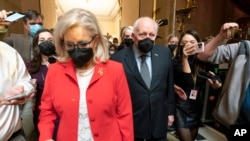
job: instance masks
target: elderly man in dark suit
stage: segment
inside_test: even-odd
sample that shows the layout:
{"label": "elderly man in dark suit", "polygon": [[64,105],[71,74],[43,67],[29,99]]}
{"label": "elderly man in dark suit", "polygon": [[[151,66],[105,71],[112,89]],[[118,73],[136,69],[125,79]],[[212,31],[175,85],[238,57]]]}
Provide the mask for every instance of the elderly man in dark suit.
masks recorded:
{"label": "elderly man in dark suit", "polygon": [[171,59],[171,53],[169,49],[163,46],[155,45],[155,41],[157,34],[158,29],[158,25],[155,21],[148,17],[142,17],[137,20],[134,24],[132,36],[134,41],[134,45],[130,48],[126,48],[115,54],[110,58],[117,61],[122,62],[124,67],[130,90],[132,101],[134,124],[135,137],[135,141],[166,141],[167,126],[173,125],[175,109],[174,97],[173,75]]}

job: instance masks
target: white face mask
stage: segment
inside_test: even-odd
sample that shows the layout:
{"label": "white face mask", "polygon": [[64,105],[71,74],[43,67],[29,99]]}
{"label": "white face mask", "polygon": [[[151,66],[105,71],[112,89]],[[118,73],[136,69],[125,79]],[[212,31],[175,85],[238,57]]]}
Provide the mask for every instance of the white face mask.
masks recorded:
{"label": "white face mask", "polygon": [[114,54],[116,52],[114,51],[109,51],[110,54]]}

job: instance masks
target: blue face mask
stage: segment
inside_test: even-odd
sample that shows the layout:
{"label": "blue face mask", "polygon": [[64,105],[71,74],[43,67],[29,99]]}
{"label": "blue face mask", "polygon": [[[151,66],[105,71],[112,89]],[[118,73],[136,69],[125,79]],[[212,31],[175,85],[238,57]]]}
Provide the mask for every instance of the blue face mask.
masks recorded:
{"label": "blue face mask", "polygon": [[30,35],[33,36],[35,35],[37,31],[44,28],[42,25],[38,24],[36,24],[28,26],[30,27]]}

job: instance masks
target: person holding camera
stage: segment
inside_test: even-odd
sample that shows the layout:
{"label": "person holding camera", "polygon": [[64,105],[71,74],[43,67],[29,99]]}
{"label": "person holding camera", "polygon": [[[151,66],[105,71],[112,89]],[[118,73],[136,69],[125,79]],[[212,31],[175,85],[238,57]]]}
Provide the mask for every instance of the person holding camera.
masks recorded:
{"label": "person holding camera", "polygon": [[[225,80],[225,84],[223,85],[220,97],[224,95],[228,97],[224,102],[229,104],[229,108],[228,106],[226,111],[225,109],[222,114],[224,114],[227,119],[221,120],[218,116],[218,114],[214,113],[215,119],[222,123],[226,128],[224,133],[229,141],[233,141],[233,134],[230,129],[249,127],[250,125],[250,111],[249,113],[250,107],[250,77],[246,69],[249,69],[249,65],[247,68],[247,63],[249,59],[249,53],[250,41],[245,39],[244,44],[245,50],[242,50],[241,46],[243,43],[239,39],[240,33],[236,31],[240,31],[238,23],[233,22],[225,23],[221,26],[221,28],[219,32],[211,41],[206,44],[204,52],[199,54],[198,57],[199,60],[210,62],[217,64],[226,63],[231,63]],[[224,44],[224,43],[233,38],[237,38],[239,42]],[[234,109],[230,107],[231,104],[239,110],[233,111],[229,111]],[[235,105],[240,103],[239,107]],[[241,65],[244,61],[246,64]],[[238,58],[241,56],[243,55],[243,58]],[[234,81],[239,78],[241,80]],[[242,100],[236,101],[238,98]],[[233,92],[231,96],[230,92]],[[229,102],[234,101],[236,102]]]}
{"label": "person holding camera", "polygon": [[[212,81],[211,79],[205,79],[197,76],[198,71],[206,71],[210,69],[206,67],[208,65],[203,62],[197,59],[197,53],[203,51],[203,44],[199,42],[201,41],[198,34],[195,30],[188,30],[183,32],[178,43],[178,46],[176,51],[176,55],[173,59],[174,76],[175,92],[177,94],[176,99],[176,112],[174,125],[178,136],[181,141],[194,141],[198,135],[198,131],[200,124],[200,120],[202,111],[201,107],[202,107],[201,99],[202,95],[202,90],[204,93],[206,81],[208,81],[210,85],[216,88],[220,88],[221,84],[219,80]],[[212,76],[215,74],[210,71],[210,75]]]}
{"label": "person holding camera", "polygon": [[119,51],[123,49],[124,48],[131,47],[134,43],[133,39],[132,38],[133,27],[131,26],[127,26],[123,28],[122,27],[121,34],[121,42],[119,46],[117,47],[117,51]]}

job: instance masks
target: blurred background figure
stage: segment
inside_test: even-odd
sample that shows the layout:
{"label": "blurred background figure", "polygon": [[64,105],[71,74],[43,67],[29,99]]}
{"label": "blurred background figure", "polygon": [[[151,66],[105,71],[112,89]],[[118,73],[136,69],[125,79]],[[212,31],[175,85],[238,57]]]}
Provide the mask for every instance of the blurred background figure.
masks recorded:
{"label": "blurred background figure", "polygon": [[[45,78],[50,64],[55,62],[56,61],[54,57],[56,53],[54,44],[53,35],[52,31],[48,29],[40,29],[42,30],[38,30],[33,39],[33,59],[28,63],[26,65],[31,76],[33,78],[37,80],[37,91],[34,100],[33,117],[34,127],[35,125],[36,138],[33,138],[32,141],[38,140],[39,135],[38,126],[39,119],[38,119],[40,111],[38,107],[40,106],[41,98],[43,91]],[[33,123],[29,123],[32,124],[33,124]]]}
{"label": "blurred background figure", "polygon": [[117,47],[118,47],[119,43],[119,42],[118,38],[114,37],[112,43],[113,44]]}
{"label": "blurred background figure", "polygon": [[118,46],[117,51],[119,51],[124,48],[129,47],[131,47],[132,46],[134,42],[132,38],[133,27],[131,26],[126,26],[128,27],[124,27],[121,31],[121,44]]}
{"label": "blurred background figure", "polygon": [[110,56],[114,54],[117,50],[116,46],[114,44],[110,44],[109,49],[109,54]]}
{"label": "blurred background figure", "polygon": [[173,34],[169,34],[166,39],[166,46],[169,47],[170,51],[171,50],[173,58],[174,57],[176,53],[175,49],[176,51],[177,45],[179,40],[177,35]]}

